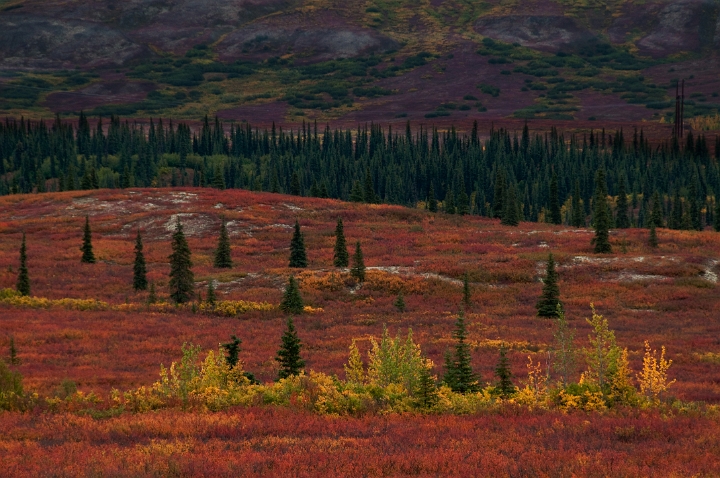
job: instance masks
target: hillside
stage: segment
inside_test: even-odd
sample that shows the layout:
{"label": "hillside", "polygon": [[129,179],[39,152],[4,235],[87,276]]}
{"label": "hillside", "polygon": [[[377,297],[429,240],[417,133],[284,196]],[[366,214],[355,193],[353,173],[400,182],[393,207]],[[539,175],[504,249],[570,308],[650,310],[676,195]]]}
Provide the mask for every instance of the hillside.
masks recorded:
{"label": "hillside", "polygon": [[48,117],[55,113],[89,112],[94,115],[167,116],[196,120],[207,114],[237,121],[296,123],[305,119],[350,123],[389,121],[461,122],[471,119],[489,120],[503,118],[598,121],[672,121],[676,80],[686,78],[688,117],[716,114],[720,101],[720,57],[720,3],[716,0],[622,1],[566,0],[503,1],[450,0],[371,0],[353,3],[328,0],[137,1],[123,2],[76,0],[2,0],[0,15],[0,114]]}
{"label": "hillside", "polygon": [[[170,238],[176,219],[182,219],[192,252],[197,290],[204,295],[208,280],[216,280],[218,299],[279,303],[289,274],[297,275],[307,304],[323,310],[298,318],[298,328],[306,344],[308,368],[340,374],[353,338],[365,349],[368,337],[381,335],[384,323],[392,332],[412,326],[415,338],[441,372],[442,356],[452,342],[451,332],[462,295],[463,273],[469,273],[473,305],[467,312],[474,361],[484,381],[491,381],[499,343],[509,342],[514,374],[523,378],[528,355],[542,361],[552,342],[553,322],[534,317],[548,253],[554,253],[559,268],[561,297],[581,344],[586,339],[591,302],[607,317],[621,344],[629,348],[631,365],[639,370],[643,340],[665,345],[673,361],[674,395],[684,400],[720,401],[717,359],[719,353],[716,282],[720,239],[717,233],[659,230],[660,249],[648,249],[646,229],[630,229],[610,235],[618,254],[607,256],[592,255],[591,230],[524,222],[518,229],[501,226],[498,221],[471,216],[452,216],[393,206],[373,206],[237,190],[188,189],[184,190],[136,190],[58,193],[0,198],[1,251],[0,256],[0,287],[15,287],[20,231],[26,232],[33,296],[52,298],[98,299],[114,306],[136,304],[140,309],[85,311],[3,307],[5,334],[14,336],[24,362],[20,369],[30,385],[48,393],[65,377],[75,380],[81,389],[105,392],[153,382],[158,364],[174,361],[183,342],[190,341],[211,349],[235,332],[242,338],[245,366],[263,380],[272,380],[277,369],[273,359],[285,317],[281,311],[250,312],[231,319],[181,312],[168,315],[142,310],[148,293],[134,293],[131,287],[134,238],[138,228],[143,233],[150,280],[155,281],[159,298],[166,300]],[[369,279],[358,289],[345,273],[332,269],[333,233],[337,217],[343,218],[349,246],[361,240]],[[294,219],[301,221],[310,263],[305,271],[286,268]],[[227,221],[235,267],[228,271],[211,267],[221,217]],[[81,264],[79,247],[85,215],[91,220],[97,265]],[[392,305],[403,289],[408,312],[398,313]]]}
{"label": "hillside", "polygon": [[[594,255],[590,243],[592,230],[533,223],[508,228],[491,219],[435,213],[389,205],[369,205],[240,190],[177,188],[81,191],[0,197],[0,343],[3,359],[13,337],[20,372],[36,412],[0,411],[0,466],[12,476],[214,476],[358,476],[422,476],[637,475],[717,475],[720,438],[714,404],[720,403],[720,352],[717,283],[720,234],[658,229],[659,248],[650,250],[644,228],[610,232],[615,255]],[[513,399],[453,413],[366,409],[349,418],[318,407],[330,388],[344,379],[349,347],[355,341],[363,357],[385,330],[402,338],[411,327],[413,340],[434,363],[430,373],[442,377],[444,351],[454,346],[453,331],[467,273],[471,301],[465,312],[470,359],[484,389],[491,391],[500,347],[506,345],[513,383],[522,388],[529,382],[527,359],[537,362],[544,376],[554,342],[555,320],[536,317],[535,307],[550,252],[558,263],[560,293],[577,347],[588,347],[590,304],[606,317],[620,347],[627,348],[632,384],[640,379],[645,339],[655,348],[666,347],[671,385],[661,404],[606,409],[593,403],[569,402],[558,408],[533,408]],[[277,308],[289,275],[294,273],[308,309],[294,318],[309,376],[294,379],[305,387],[281,401],[258,397],[234,407],[213,405],[213,384],[202,406],[149,401],[161,363],[178,373],[181,352],[193,343],[210,352],[235,334],[241,339],[241,364],[269,389],[280,390],[294,382],[273,382],[279,370],[275,357],[287,316]],[[217,285],[217,309],[167,305],[170,239],[179,218],[191,248],[196,291],[206,297],[209,280]],[[332,267],[336,218],[343,218],[348,246],[360,240],[367,268],[365,281],[358,285],[345,270]],[[137,232],[142,232],[149,280],[155,284],[159,304],[147,305],[148,293],[132,291],[133,249]],[[307,269],[288,269],[289,244],[296,219],[304,234],[309,262]],[[234,267],[230,270],[213,268],[212,259],[222,219],[227,221]],[[31,297],[13,296],[18,270],[18,251],[23,231],[26,235]],[[79,248],[86,216],[91,226],[96,264],[81,264]],[[402,313],[393,305],[402,290],[407,308]],[[576,381],[585,361],[579,359]]]}

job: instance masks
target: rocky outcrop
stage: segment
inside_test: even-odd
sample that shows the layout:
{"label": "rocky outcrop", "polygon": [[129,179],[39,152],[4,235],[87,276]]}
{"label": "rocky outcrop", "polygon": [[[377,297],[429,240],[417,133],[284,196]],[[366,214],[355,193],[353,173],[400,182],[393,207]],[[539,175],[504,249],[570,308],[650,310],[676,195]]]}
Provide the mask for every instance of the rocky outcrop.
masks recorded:
{"label": "rocky outcrop", "polygon": [[509,43],[518,43],[524,46],[552,52],[579,46],[595,38],[595,34],[577,24],[573,19],[559,15],[553,16],[525,15],[509,15],[511,16],[489,17],[482,18],[475,23],[475,30],[484,36]]}
{"label": "rocky outcrop", "polygon": [[321,61],[337,58],[347,58],[397,48],[398,44],[393,40],[374,31],[348,24],[343,18],[329,14],[309,18],[302,15],[288,15],[274,16],[265,21],[255,22],[228,34],[216,47],[221,59],[230,60],[241,58],[260,58],[281,55],[292,52],[300,62]]}
{"label": "rocky outcrop", "polygon": [[720,6],[715,0],[684,0],[671,3],[662,9],[657,16],[657,23],[649,34],[638,41],[637,45],[641,52],[656,57],[662,57],[671,54],[686,51],[698,51],[717,44],[717,27],[720,23],[718,16]]}
{"label": "rocky outcrop", "polygon": [[5,68],[60,68],[116,66],[147,53],[146,48],[131,41],[124,35],[101,24],[79,21],[56,19],[36,15],[17,14],[0,16],[0,65]]}

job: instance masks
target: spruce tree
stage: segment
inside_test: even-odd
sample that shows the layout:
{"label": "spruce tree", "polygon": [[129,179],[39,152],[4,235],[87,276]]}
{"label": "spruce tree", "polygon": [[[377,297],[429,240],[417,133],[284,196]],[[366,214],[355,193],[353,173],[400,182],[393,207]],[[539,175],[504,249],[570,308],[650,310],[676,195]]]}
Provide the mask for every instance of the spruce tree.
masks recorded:
{"label": "spruce tree", "polygon": [[472,371],[470,348],[466,342],[467,334],[466,330],[464,313],[462,311],[458,314],[453,335],[456,341],[454,353],[447,351],[445,359],[445,372],[444,381],[453,391],[461,393],[467,393],[476,392],[480,389],[479,382],[480,377]]}
{"label": "spruce tree", "polygon": [[505,177],[503,172],[499,169],[497,169],[495,179],[494,192],[492,208],[492,218],[502,218],[505,211],[505,205],[504,201],[506,193],[505,188]]}
{"label": "spruce tree", "polygon": [[616,219],[615,224],[618,229],[623,229],[631,227],[629,215],[628,214],[628,205],[627,194],[625,184],[625,180],[621,178],[618,188],[618,198],[616,208]]}
{"label": "spruce tree", "polygon": [[[720,232],[720,194],[719,194],[715,196],[715,203],[714,224],[714,229],[716,232]],[[720,152],[717,153],[720,154]]]}
{"label": "spruce tree", "polygon": [[294,171],[291,178],[290,189],[290,193],[291,195],[300,196],[301,194],[301,190],[299,177],[298,172]]}
{"label": "spruce tree", "polygon": [[700,203],[698,196],[697,186],[694,180],[690,185],[689,194],[689,211],[691,227],[694,230],[701,231],[703,228],[702,221],[702,217]]}
{"label": "spruce tree", "polygon": [[518,226],[519,222],[518,213],[518,204],[516,194],[515,186],[511,184],[508,189],[504,202],[505,208],[501,220],[501,225],[512,226]]}
{"label": "spruce tree", "polygon": [[285,289],[283,297],[279,307],[281,311],[291,314],[301,314],[304,309],[304,304],[300,293],[298,283],[292,274],[289,278],[288,283]]}
{"label": "spruce tree", "polygon": [[516,390],[512,380],[512,373],[510,369],[509,359],[507,357],[505,344],[501,344],[499,351],[499,360],[495,370],[494,374],[498,381],[495,388],[498,394],[503,398],[508,398],[515,394]]}
{"label": "spruce tree", "polygon": [[609,232],[611,219],[607,202],[607,189],[604,170],[600,169],[597,173],[596,178],[596,186],[595,195],[593,203],[593,221],[595,229],[595,236],[592,241],[595,253],[612,253],[612,248],[609,241]]}
{"label": "spruce tree", "polygon": [[537,313],[538,317],[557,317],[558,311],[558,307],[563,307],[559,299],[560,293],[558,283],[558,275],[555,269],[555,263],[553,255],[549,254],[544,282],[541,295],[536,305]]}
{"label": "spruce tree", "polygon": [[225,358],[227,364],[230,368],[234,368],[239,362],[239,358],[240,346],[242,342],[236,335],[232,335],[229,342],[221,344],[221,347],[225,350],[227,354]]}
{"label": "spruce tree", "polygon": [[216,304],[217,299],[215,290],[214,281],[213,279],[209,279],[208,281],[206,301],[207,304],[214,307]]}
{"label": "spruce tree", "polygon": [[648,245],[652,248],[657,248],[658,246],[658,240],[657,235],[656,228],[654,223],[651,223],[650,228],[648,243]]}
{"label": "spruce tree", "polygon": [[19,365],[21,361],[20,360],[18,356],[13,336],[10,337],[9,352],[9,361],[11,365]]}
{"label": "spruce tree", "polygon": [[96,259],[93,252],[92,239],[91,231],[89,221],[89,216],[86,215],[86,219],[84,228],[83,243],[81,249],[82,253],[81,262],[84,263],[95,263]]}
{"label": "spruce tree", "polygon": [[223,220],[221,224],[221,228],[217,248],[214,255],[214,267],[219,268],[232,268],[232,263],[230,241],[225,221]]}
{"label": "spruce tree", "polygon": [[133,269],[133,289],[137,291],[142,290],[146,290],[148,286],[146,264],[143,252],[143,245],[140,232],[138,229],[135,246],[135,257]]}
{"label": "spruce tree", "polygon": [[432,409],[438,403],[439,399],[436,382],[431,370],[431,362],[429,362],[420,368],[416,396],[416,400],[419,407],[425,410]]}
{"label": "spruce tree", "polygon": [[557,175],[553,174],[551,179],[550,186],[549,211],[549,219],[552,224],[558,225],[562,223],[559,195],[558,186],[558,182]]}
{"label": "spruce tree", "polygon": [[30,296],[30,283],[27,265],[26,240],[25,233],[23,233],[20,251],[20,260],[19,271],[17,279],[16,288],[17,292],[22,296]]}
{"label": "spruce tree", "polygon": [[670,215],[668,221],[668,228],[676,230],[682,228],[683,216],[683,207],[679,192],[680,191],[676,190],[675,195],[672,202],[672,207]]}
{"label": "spruce tree", "polygon": [[353,184],[350,194],[349,198],[351,202],[364,202],[364,196],[362,188],[360,182],[356,180]]}
{"label": "spruce tree", "polygon": [[215,166],[214,171],[213,178],[211,183],[212,187],[223,191],[226,187],[225,179],[223,171],[220,166]]}
{"label": "spruce tree", "polygon": [[150,281],[150,285],[148,297],[148,304],[153,304],[157,302],[157,298],[156,294],[155,285],[154,281]]}
{"label": "spruce tree", "polygon": [[458,215],[464,215],[468,214],[470,210],[469,207],[469,203],[470,201],[468,196],[464,189],[462,189],[457,198],[456,205],[456,211]]}
{"label": "spruce tree", "polygon": [[579,180],[576,180],[572,198],[572,210],[571,223],[573,227],[585,227],[585,214],[583,208],[581,204]]}
{"label": "spruce tree", "polygon": [[355,251],[353,255],[353,263],[352,267],[350,271],[350,275],[355,278],[359,282],[364,282],[366,273],[366,267],[364,263],[364,257],[361,248],[360,241],[357,241],[356,244]]}
{"label": "spruce tree", "polygon": [[659,192],[655,191],[652,201],[652,207],[649,225],[653,225],[653,224],[657,227],[662,228],[664,224],[663,223],[663,214],[661,198]]}
{"label": "spruce tree", "polygon": [[278,373],[278,380],[292,376],[299,375],[305,366],[305,362],[300,355],[302,344],[298,336],[291,317],[287,318],[287,326],[286,330],[283,334],[282,339],[281,346],[277,353],[276,361],[280,364],[280,369]]}
{"label": "spruce tree", "polygon": [[435,194],[434,188],[432,184],[430,184],[430,186],[428,194],[428,209],[429,211],[434,213],[438,211],[438,203]]}
{"label": "spruce tree", "polygon": [[365,177],[363,188],[363,196],[364,202],[369,203],[374,203],[378,202],[375,193],[371,174],[369,168],[366,168],[366,172]]}
{"label": "spruce tree", "polygon": [[346,268],[349,264],[349,255],[344,234],[344,226],[341,218],[338,218],[335,233],[335,238],[334,255],[333,264],[335,267]]}
{"label": "spruce tree", "polygon": [[300,228],[299,222],[296,220],[294,231],[290,246],[290,254],[289,267],[294,268],[305,268],[308,264],[304,242],[304,237]]}
{"label": "spruce tree", "polygon": [[404,299],[404,295],[402,290],[400,290],[397,297],[396,301],[393,304],[399,312],[403,313],[406,309],[406,304]]}
{"label": "spruce tree", "polygon": [[175,231],[172,238],[172,253],[169,257],[170,263],[170,277],[169,286],[171,299],[179,304],[192,300],[194,293],[194,275],[192,271],[191,252],[183,231],[183,228],[178,217]]}
{"label": "spruce tree", "polygon": [[466,308],[469,308],[471,305],[471,290],[469,282],[469,275],[466,271],[463,277],[463,303]]}

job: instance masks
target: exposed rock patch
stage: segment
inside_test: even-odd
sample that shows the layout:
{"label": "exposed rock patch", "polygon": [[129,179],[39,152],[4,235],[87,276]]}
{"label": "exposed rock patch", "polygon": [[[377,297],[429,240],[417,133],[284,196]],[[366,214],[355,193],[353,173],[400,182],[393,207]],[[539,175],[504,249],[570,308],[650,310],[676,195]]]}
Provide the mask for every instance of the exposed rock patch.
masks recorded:
{"label": "exposed rock patch", "polygon": [[657,24],[653,29],[650,34],[638,41],[637,45],[643,53],[659,57],[684,51],[698,51],[713,44],[717,45],[719,40],[717,26],[720,22],[718,15],[720,7],[717,2],[710,0],[685,0],[669,4],[658,13]]}
{"label": "exposed rock patch", "polygon": [[508,43],[518,43],[524,46],[547,51],[556,51],[572,47],[576,47],[594,39],[595,35],[590,31],[578,25],[573,19],[558,15],[551,16],[531,15],[511,15],[507,16],[482,18],[475,23],[475,30],[485,36]]}
{"label": "exposed rock patch", "polygon": [[147,53],[147,49],[127,39],[122,33],[108,28],[104,25],[80,21],[56,19],[33,15],[16,14],[0,16],[0,66],[7,68],[62,68],[112,66],[120,66],[132,59],[137,58]]}

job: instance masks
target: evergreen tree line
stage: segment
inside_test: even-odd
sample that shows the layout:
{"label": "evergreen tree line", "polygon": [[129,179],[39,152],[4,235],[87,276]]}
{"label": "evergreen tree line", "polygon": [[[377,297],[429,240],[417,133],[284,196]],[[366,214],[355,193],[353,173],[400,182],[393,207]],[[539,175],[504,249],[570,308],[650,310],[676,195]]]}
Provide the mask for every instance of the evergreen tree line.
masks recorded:
{"label": "evergreen tree line", "polygon": [[521,220],[585,225],[591,216],[596,172],[606,170],[607,193],[611,198],[612,227],[651,226],[649,218],[656,193],[663,227],[698,229],[715,222],[720,178],[717,159],[720,154],[720,136],[712,140],[689,133],[683,142],[674,139],[652,148],[641,130],[626,138],[624,131],[598,131],[566,137],[553,129],[547,134],[530,134],[527,126],[519,133],[501,129],[491,131],[488,138],[481,140],[476,124],[468,135],[459,133],[453,128],[441,133],[436,128],[400,131],[367,124],[354,131],[304,124],[297,130],[270,129],[260,130],[248,124],[224,124],[206,117],[197,133],[185,124],[150,120],[148,127],[111,117],[107,127],[100,118],[93,127],[82,113],[76,125],[56,119],[53,123],[8,119],[0,125],[0,194],[42,192],[48,190],[166,186],[199,186],[246,189],[374,203],[381,202],[414,206],[423,201],[428,209],[457,214],[477,214],[500,218],[510,226]]}

